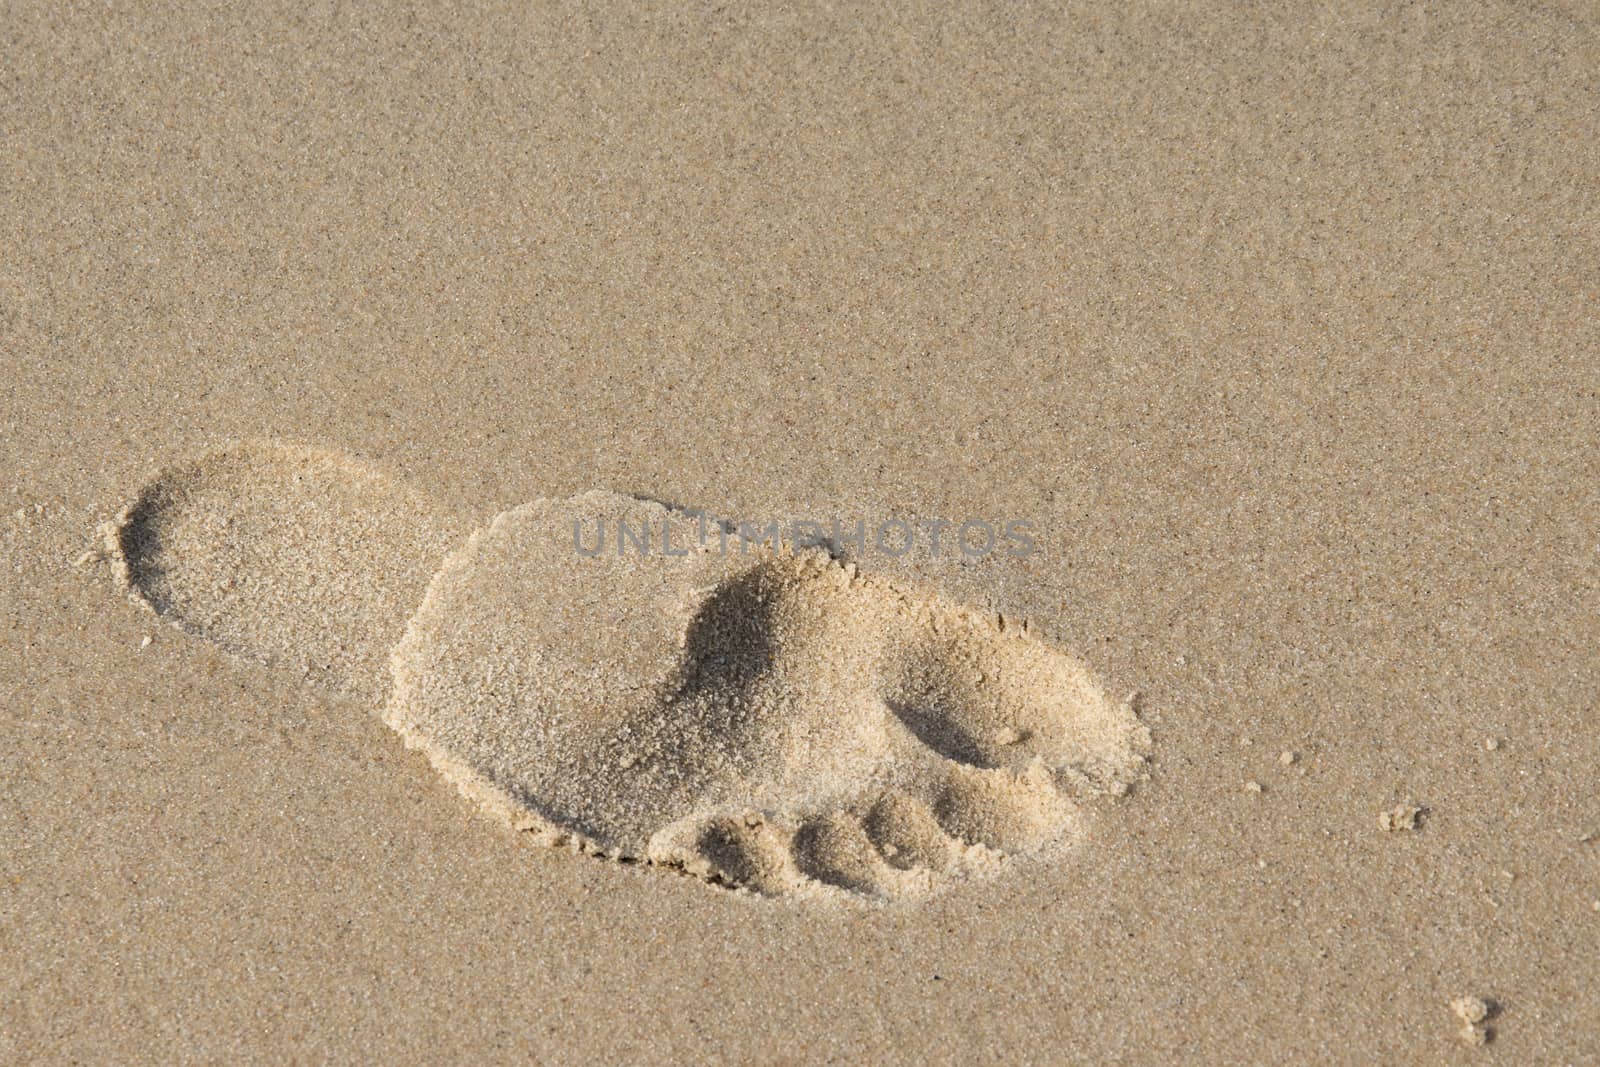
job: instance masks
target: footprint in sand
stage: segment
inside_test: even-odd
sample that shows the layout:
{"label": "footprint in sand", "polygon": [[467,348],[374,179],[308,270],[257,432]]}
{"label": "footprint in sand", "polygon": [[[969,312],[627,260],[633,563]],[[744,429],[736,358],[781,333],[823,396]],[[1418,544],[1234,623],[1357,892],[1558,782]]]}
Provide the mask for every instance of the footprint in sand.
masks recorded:
{"label": "footprint in sand", "polygon": [[[1126,702],[1110,701],[1075,660],[991,616],[918,595],[810,549],[780,548],[702,534],[696,519],[653,502],[603,491],[522,505],[475,525],[342,454],[256,443],[225,448],[163,473],[107,528],[108,548],[129,593],[182,630],[385,706],[384,719],[465,794],[516,827],[593,854],[679,868],[714,882],[774,895],[907,898],[1073,837],[1083,800],[1123,792],[1141,773],[1150,737]],[[638,535],[617,549],[622,524]]]}

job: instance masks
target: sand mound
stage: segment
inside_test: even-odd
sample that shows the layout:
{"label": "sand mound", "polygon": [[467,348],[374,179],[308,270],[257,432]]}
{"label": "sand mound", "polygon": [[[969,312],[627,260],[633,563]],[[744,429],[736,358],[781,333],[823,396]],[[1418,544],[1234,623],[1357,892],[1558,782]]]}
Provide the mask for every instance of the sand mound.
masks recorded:
{"label": "sand mound", "polygon": [[902,898],[1068,837],[1083,798],[1123,790],[1141,770],[1149,736],[1128,706],[1107,699],[1078,663],[999,619],[929,599],[842,566],[820,551],[741,542],[655,503],[604,492],[519,506],[463,540],[463,524],[403,487],[339,455],[275,446],[236,446],[161,475],[124,514],[111,534],[122,578],[137,598],[187,631],[269,662],[288,664],[338,688],[386,700],[385,720],[466,794],[518,827],[587,852],[681,868],[717,882],[774,894]]}

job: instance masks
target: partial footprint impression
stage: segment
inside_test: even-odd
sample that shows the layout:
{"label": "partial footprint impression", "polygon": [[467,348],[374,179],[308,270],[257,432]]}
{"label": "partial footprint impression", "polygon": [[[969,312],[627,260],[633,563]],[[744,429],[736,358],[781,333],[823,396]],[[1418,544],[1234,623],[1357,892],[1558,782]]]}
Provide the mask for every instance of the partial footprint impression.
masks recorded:
{"label": "partial footprint impression", "polygon": [[770,894],[891,899],[925,894],[945,882],[1002,868],[1010,857],[1073,841],[1085,800],[1123,792],[1141,773],[1150,738],[1127,703],[1109,700],[1079,663],[997,617],[923,597],[810,549],[751,544],[656,503],[607,492],[528,503],[475,525],[344,455],[273,444],[230,446],[164,472],[107,528],[108,551],[131,596],[188,633],[385,705],[384,719],[466,795],[516,827],[593,854],[678,868],[717,883]]}

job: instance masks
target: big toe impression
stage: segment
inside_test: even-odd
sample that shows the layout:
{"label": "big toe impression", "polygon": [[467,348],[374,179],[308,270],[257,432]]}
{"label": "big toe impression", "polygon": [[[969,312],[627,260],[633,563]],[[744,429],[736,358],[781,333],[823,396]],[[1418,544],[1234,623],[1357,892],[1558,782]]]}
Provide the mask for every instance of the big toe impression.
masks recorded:
{"label": "big toe impression", "polygon": [[993,615],[937,604],[900,631],[885,671],[885,703],[925,745],[950,760],[976,768],[1022,771],[1040,762],[1057,774],[1063,786],[1092,793],[1121,792],[1141,771],[1150,736],[1127,703],[1110,699],[1078,661],[1018,629],[1004,628]]}

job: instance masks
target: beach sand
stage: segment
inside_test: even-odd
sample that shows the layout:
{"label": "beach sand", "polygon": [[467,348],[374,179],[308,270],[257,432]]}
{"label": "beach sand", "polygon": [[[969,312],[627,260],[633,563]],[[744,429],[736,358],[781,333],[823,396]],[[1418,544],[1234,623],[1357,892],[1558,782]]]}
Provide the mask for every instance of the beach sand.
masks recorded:
{"label": "beach sand", "polygon": [[[1586,4],[1249,8],[1182,6],[808,8],[312,7],[65,9],[18,3],[0,22],[0,781],[0,1059],[17,1062],[535,1059],[539,1062],[1591,1062],[1600,1051],[1600,169],[1600,18]],[[1049,731],[1118,767],[1113,788],[1074,791],[1015,849],[1008,826],[928,794],[938,817],[1006,845],[996,862],[915,893],[805,848],[782,892],[739,891],[663,864],[612,861],[484,815],[484,781],[516,735],[457,675],[441,625],[473,641],[546,648],[544,602],[483,579],[467,540],[502,513],[599,490],[746,520],[1024,522],[1036,550],[1019,557],[836,546],[837,604],[781,581],[755,630],[726,597],[687,608],[796,653],[773,656],[804,701],[760,703],[736,686],[726,708],[804,709],[821,744],[748,764],[772,807],[842,789],[878,756],[854,679],[816,648],[905,663],[901,615],[1020,620],[1077,715],[1051,720],[1031,684],[979,738],[899,715],[939,755],[977,765]],[[602,684],[658,686],[684,617],[624,571],[558,588],[605,639],[563,647]],[[670,804],[647,789],[605,808],[588,851],[635,852]],[[267,533],[242,540],[146,493],[217,454],[244,456],[173,496]],[[143,501],[176,520],[130,559],[106,546]],[[285,506],[273,448],[314,456],[303,510]],[[438,670],[449,701],[397,715],[392,687]],[[968,652],[891,675],[948,687]],[[438,717],[464,707],[486,748]],[[541,804],[568,779],[518,778]],[[668,613],[657,630],[630,630],[646,603]],[[854,795],[823,827],[844,840]],[[172,545],[180,567],[138,570]]]}

